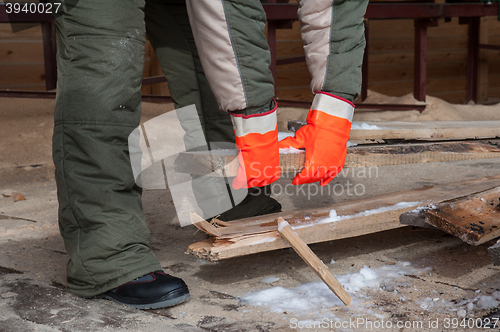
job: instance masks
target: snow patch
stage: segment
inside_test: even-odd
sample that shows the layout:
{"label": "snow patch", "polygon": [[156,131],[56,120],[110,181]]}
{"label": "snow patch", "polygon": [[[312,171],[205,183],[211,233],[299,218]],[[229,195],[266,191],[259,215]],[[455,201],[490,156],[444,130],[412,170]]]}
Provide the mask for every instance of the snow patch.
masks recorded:
{"label": "snow patch", "polygon": [[261,280],[262,283],[271,284],[281,279],[273,276],[268,276],[270,277],[267,277]]}
{"label": "snow patch", "polygon": [[411,202],[401,202],[394,205],[365,211],[352,215],[338,216],[336,210],[332,209],[329,214],[329,217],[319,220],[313,223],[301,224],[292,226],[293,229],[295,229],[312,226],[313,225],[328,223],[335,223],[342,220],[349,219],[362,216],[366,216],[405,208],[410,207],[421,204],[422,202],[415,201]]}
{"label": "snow patch", "polygon": [[463,300],[457,303],[452,302],[437,298],[433,298],[427,297],[421,300],[417,300],[416,302],[422,309],[430,311],[445,313],[456,312],[458,316],[462,317],[466,317],[467,314],[472,314],[475,309],[480,310],[487,310],[499,307],[500,302],[495,298],[496,294],[494,293],[489,296],[478,296],[474,298],[470,299]]}
{"label": "snow patch", "polygon": [[436,206],[433,204],[429,204],[431,205],[417,207],[417,208],[409,212],[417,213],[423,211],[431,210],[432,209],[436,209]]}
{"label": "snow patch", "polygon": [[377,125],[370,125],[366,123],[352,123],[351,129],[354,130],[377,130],[384,129],[386,128],[375,126]]}
{"label": "snow patch", "polygon": [[274,237],[268,236],[270,237],[266,237],[260,240],[250,244],[253,245],[264,243],[276,241],[277,237]]}
{"label": "snow patch", "polygon": [[[273,287],[260,291],[246,294],[240,299],[250,305],[264,306],[271,312],[279,313],[286,312],[305,316],[309,319],[326,318],[338,319],[330,308],[337,307],[343,307],[343,304],[323,282],[312,282],[289,289],[281,287]],[[383,290],[392,292],[397,297],[399,287],[408,287],[406,280],[402,279],[405,275],[419,275],[429,272],[431,268],[420,269],[412,267],[405,262],[400,262],[395,265],[387,265],[377,268],[372,268],[365,266],[355,273],[335,276],[351,296],[353,300],[351,307],[355,315],[370,314],[380,319],[384,318],[370,309],[370,304],[373,290]],[[454,315],[460,317],[474,317],[476,311],[483,311],[497,308],[500,304],[500,290],[489,294],[459,301],[450,301],[434,296],[423,297],[414,302],[424,310]],[[406,302],[407,298],[400,296],[399,301]],[[415,288],[420,293],[424,294]]]}
{"label": "snow patch", "polygon": [[[246,294],[241,299],[250,305],[265,306],[272,312],[281,313],[281,312],[310,313],[323,317],[326,316],[335,316],[332,312],[326,309],[339,306],[343,306],[343,304],[323,282],[311,282],[291,289],[287,289],[282,287],[274,287],[260,291]],[[353,304],[360,304],[367,301],[367,296],[363,291],[370,289],[379,289],[384,285],[407,274],[414,275],[418,275],[429,270],[427,269],[418,269],[400,264],[394,265],[386,265],[379,268],[371,268],[366,266],[362,268],[356,273],[336,276],[337,279],[351,295],[353,299]]]}

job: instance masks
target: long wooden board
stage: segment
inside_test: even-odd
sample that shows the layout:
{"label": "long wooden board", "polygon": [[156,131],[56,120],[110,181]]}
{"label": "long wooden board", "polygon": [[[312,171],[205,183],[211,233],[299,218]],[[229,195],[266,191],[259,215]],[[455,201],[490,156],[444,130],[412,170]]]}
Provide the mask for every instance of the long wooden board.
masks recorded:
{"label": "long wooden board", "polygon": [[[208,224],[206,232],[210,233],[211,227],[216,236],[189,246],[188,253],[192,254],[201,258],[213,261],[279,249],[289,247],[288,243],[279,237],[276,222],[279,217],[285,219],[302,239],[308,244],[358,236],[406,226],[399,223],[399,216],[418,207],[434,204],[484,191],[495,187],[500,186],[500,175],[495,176],[422,188],[417,190],[410,190],[348,202],[338,203],[323,207],[306,209],[298,211],[290,211],[262,216],[243,219],[232,222],[221,222],[216,226]],[[330,216],[331,210],[335,210],[341,220],[328,222],[324,220]],[[405,205],[401,202],[412,202]]]}
{"label": "long wooden board", "polygon": [[[426,140],[437,140],[441,139],[452,140],[456,140],[500,137],[500,121],[440,121],[418,122],[399,122],[392,121],[388,122],[365,122],[370,126],[375,126],[379,129],[351,129],[350,140],[355,141],[385,139]],[[290,130],[295,131],[305,124],[302,122],[290,121],[288,126]],[[363,127],[363,124],[355,122],[354,124],[359,124]]]}
{"label": "long wooden board", "polygon": [[[348,149],[345,165],[346,168],[361,167],[368,167],[438,162],[492,158],[500,157],[500,139],[490,140],[464,141],[437,143],[426,143],[373,146],[355,146]],[[236,176],[239,167],[236,150],[218,150],[212,151],[181,153],[175,162],[176,171],[184,173],[215,176]],[[282,173],[296,173],[302,170],[305,160],[305,152],[293,153],[280,154],[280,164]]]}

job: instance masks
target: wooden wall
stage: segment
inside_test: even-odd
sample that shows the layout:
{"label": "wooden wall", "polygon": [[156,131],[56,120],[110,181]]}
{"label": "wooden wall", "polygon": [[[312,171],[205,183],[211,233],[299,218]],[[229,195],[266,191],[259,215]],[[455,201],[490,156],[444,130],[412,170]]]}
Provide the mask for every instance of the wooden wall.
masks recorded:
{"label": "wooden wall", "polygon": [[[45,75],[41,26],[37,26],[33,28],[19,32],[13,33],[9,24],[0,24],[0,89],[33,90],[45,90]],[[151,56],[152,49],[147,41],[145,56],[145,60],[144,77],[150,77],[152,72],[160,71],[159,75],[161,75],[161,69],[154,64],[155,56]],[[153,89],[152,86],[144,86],[142,90],[144,94],[151,94]],[[162,87],[158,84],[156,88]],[[153,69],[151,65],[153,61]]]}
{"label": "wooden wall", "polygon": [[[414,31],[413,20],[370,20],[369,25],[369,89],[381,93],[392,96],[399,96],[413,92]],[[427,86],[427,94],[438,97],[450,102],[461,103],[465,102],[467,45],[467,25],[460,25],[455,17],[451,22],[447,23],[443,20],[439,20],[439,27],[428,27]],[[311,100],[311,95],[308,84],[310,77],[304,63],[278,67],[278,98],[289,99]],[[483,102],[493,99],[500,101],[500,51],[486,50],[481,50],[481,67],[483,75],[480,79],[480,97]],[[278,30],[278,58],[288,58],[303,55],[302,42],[300,38],[300,27],[297,21],[292,30]],[[500,45],[500,24],[495,17],[482,18],[482,42]]]}
{"label": "wooden wall", "polygon": [[[413,92],[413,20],[370,20],[369,57],[369,89],[388,95],[398,96]],[[429,27],[428,32],[428,69],[427,94],[455,103],[461,103],[465,101],[467,25],[458,25],[458,19],[454,18],[449,24],[440,19],[439,27]],[[41,29],[40,26],[13,34],[8,24],[0,24],[0,89],[45,90]],[[310,76],[304,63],[278,66],[277,83],[278,97],[282,99],[311,100],[312,96],[309,89]],[[500,51],[481,50],[480,99],[484,102],[495,100],[500,101]],[[300,35],[300,24],[295,22],[292,29],[278,30],[277,54],[279,59],[294,57],[303,55],[303,45]],[[500,24],[495,17],[482,18],[481,34],[482,42],[500,45]],[[161,70],[154,52],[148,42],[146,46],[144,77],[162,75]],[[142,87],[143,93],[168,95],[168,85],[164,83]]]}
{"label": "wooden wall", "polygon": [[10,24],[0,24],[0,89],[40,90],[45,90],[45,78],[43,60],[43,49],[41,29],[40,26],[13,34],[11,30]]}

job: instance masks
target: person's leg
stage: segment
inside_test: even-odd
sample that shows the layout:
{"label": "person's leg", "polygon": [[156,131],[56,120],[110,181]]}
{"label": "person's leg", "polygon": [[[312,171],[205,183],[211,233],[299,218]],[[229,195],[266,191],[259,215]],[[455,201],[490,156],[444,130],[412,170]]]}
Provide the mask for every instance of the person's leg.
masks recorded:
{"label": "person's leg", "polygon": [[[169,83],[170,93],[177,108],[195,104],[208,146],[212,143],[235,143],[235,138],[232,123],[228,113],[219,109],[202,67],[189,22],[185,1],[167,0],[148,0],[145,8],[147,33],[158,57],[163,71]],[[209,217],[220,214],[219,219],[226,220],[233,220],[268,213],[281,211],[281,206],[277,201],[270,197],[270,189],[262,190],[250,189],[250,194],[238,205],[226,211],[228,203],[227,199],[228,187],[225,180],[219,178],[194,176],[193,189],[199,206],[204,212],[205,216]],[[186,148],[196,148],[197,142],[191,142],[189,138],[193,137],[187,133],[185,140]],[[185,125],[185,129],[189,132],[189,126]]]}
{"label": "person's leg", "polygon": [[[297,185],[319,181],[322,186],[327,185],[343,168],[347,151],[346,146],[349,138],[354,108],[353,102],[359,95],[361,88],[361,67],[365,45],[363,19],[369,0],[299,0],[298,16],[302,24],[301,29],[307,65],[312,77],[311,88],[315,95],[307,119],[307,125],[298,130],[293,137],[288,137],[279,143],[279,147],[305,148],[306,152],[305,168],[292,180],[293,184]],[[329,142],[328,146],[323,142]]]}
{"label": "person's leg", "polygon": [[364,27],[363,21],[367,6],[369,0],[300,0],[298,15],[302,25],[301,32],[305,45],[304,50],[309,71],[312,77],[311,88],[313,93],[324,91],[335,95],[352,102],[359,96],[361,85],[361,68],[365,46]]}
{"label": "person's leg", "polygon": [[266,16],[260,0],[187,0],[190,21],[205,73],[215,95],[219,108],[225,111],[237,112],[247,115],[252,115],[271,110],[273,106],[272,100],[274,96],[274,84],[272,74],[269,68],[271,59],[268,43],[264,33],[266,21]]}
{"label": "person's leg", "polygon": [[76,6],[69,7],[69,1],[61,6],[62,15],[56,18],[58,30],[58,81],[53,142],[53,157],[56,168],[56,178],[58,190],[60,231],[70,258],[67,268],[68,289],[79,296],[92,297],[117,287],[136,278],[161,269],[159,262],[152,252],[150,245],[150,234],[142,211],[141,190],[137,187],[132,173],[128,149],[128,135],[139,125],[141,98],[140,89],[143,69],[145,34],[143,7],[144,0],[114,0],[110,1],[87,0],[76,2]]}
{"label": "person's leg", "polygon": [[190,23],[203,67],[220,109],[230,112],[234,130],[238,154],[239,167],[238,172],[231,185],[235,189],[267,186],[277,180],[280,175],[276,105],[273,101],[274,91],[272,74],[269,68],[270,62],[270,50],[264,33],[266,16],[260,1],[256,0],[186,0]]}

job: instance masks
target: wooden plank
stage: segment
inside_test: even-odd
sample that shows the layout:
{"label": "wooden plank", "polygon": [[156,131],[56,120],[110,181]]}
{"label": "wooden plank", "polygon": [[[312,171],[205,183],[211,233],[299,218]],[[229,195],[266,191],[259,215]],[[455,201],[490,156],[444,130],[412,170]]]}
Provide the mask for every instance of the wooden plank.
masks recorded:
{"label": "wooden plank", "polygon": [[2,74],[0,76],[0,88],[7,88],[14,87],[18,88],[22,86],[36,85],[45,83],[45,69],[42,61],[41,63],[30,64],[22,65],[0,65],[0,70]]}
{"label": "wooden plank", "polygon": [[[412,50],[414,47],[414,43],[413,39],[403,38],[394,38],[389,40],[385,39],[370,39],[369,50],[374,52],[387,51],[397,51]],[[453,36],[446,38],[428,38],[428,48],[434,50],[438,49],[443,50],[447,49],[451,50],[454,49],[467,48],[467,34],[462,36]]]}
{"label": "wooden plank", "polygon": [[352,302],[352,298],[338,281],[331,273],[328,268],[292,229],[288,223],[283,218],[278,218],[278,230],[280,234],[292,247],[297,253],[310,267],[343,303],[348,307]]}
{"label": "wooden plank", "polygon": [[22,30],[15,33],[13,33],[10,24],[0,24],[0,38],[2,41],[13,40],[17,41],[22,40],[42,40],[42,34],[41,25],[36,26],[32,28],[26,30]]}
{"label": "wooden plank", "polygon": [[455,236],[472,245],[479,245],[495,238],[500,237],[500,206],[499,202],[500,196],[500,187],[471,196],[453,201],[440,204],[424,213],[428,218],[427,222],[438,228],[447,232]]}
{"label": "wooden plank", "polygon": [[305,87],[287,88],[282,88],[278,87],[277,89],[278,105],[279,103],[279,99],[286,100],[291,100],[308,101],[312,102],[314,96],[313,95],[309,86],[303,86]]}
{"label": "wooden plank", "polygon": [[277,55],[290,57],[293,56],[304,56],[304,43],[302,40],[298,40],[294,41],[290,40],[292,41],[281,42],[277,42],[276,47],[276,49]]}
{"label": "wooden plank", "polygon": [[[295,211],[290,211],[238,220],[233,222],[224,223],[220,228],[238,227],[233,233],[233,237],[221,239],[213,238],[193,244],[187,249],[189,253],[204,259],[213,261],[290,247],[288,243],[279,237],[276,222],[279,217],[285,219],[302,239],[309,244],[358,236],[406,226],[399,224],[399,216],[418,207],[434,204],[483,191],[500,186],[500,175],[483,178],[427,187],[416,190],[408,190],[354,201],[338,203],[326,207],[312,208]],[[251,236],[245,233],[246,228],[253,230],[257,227],[262,227],[266,230]],[[330,210],[335,210],[339,218],[335,219],[326,219],[334,213]],[[232,231],[224,229],[226,233]]]}
{"label": "wooden plank", "polygon": [[[413,38],[401,37],[403,38],[370,38],[369,50],[370,54],[377,52],[406,52],[414,49]],[[455,51],[461,49],[466,50],[467,46],[467,34],[464,35],[452,36],[445,38],[428,38],[428,46],[430,50],[434,51],[438,50],[442,52],[446,50],[451,51]],[[304,44],[302,40],[282,40],[277,42],[277,46],[276,51],[279,56],[303,56],[304,52],[303,48]],[[386,33],[392,34],[392,31]],[[370,29],[370,33],[372,33],[372,29]]]}
{"label": "wooden plank", "polygon": [[[428,63],[428,73],[429,87],[433,93],[440,92],[455,91],[463,85],[465,87],[466,67],[465,61],[457,61],[453,62]],[[412,62],[405,64],[395,64],[379,66],[370,65],[369,78],[370,89],[375,89],[377,83],[385,82],[389,83],[400,82],[407,82],[409,88],[409,84],[413,82],[414,70]],[[279,65],[277,75],[277,83],[279,88],[292,88],[306,85],[311,80],[310,75],[304,63],[298,64],[288,65],[286,70]],[[439,84],[431,83],[434,80],[438,80]],[[495,72],[494,66],[491,72]],[[460,77],[460,81],[455,80]]]}
{"label": "wooden plank", "polygon": [[[500,75],[498,74],[493,74],[489,76],[489,83],[492,87],[496,87],[500,86]],[[496,96],[494,95],[491,97],[495,97]],[[496,95],[497,98],[499,96],[497,95]]]}
{"label": "wooden plank", "polygon": [[[465,142],[426,143],[420,144],[404,144],[380,146],[363,146],[349,147],[345,163],[345,168],[364,167],[371,167],[408,164],[494,158],[500,157],[500,140],[487,140],[489,141]],[[216,150],[181,153],[175,162],[175,168],[178,172],[202,175],[221,176],[236,176],[239,167],[236,150]],[[280,164],[282,173],[296,173],[302,170],[305,160],[305,152],[280,154]]]}
{"label": "wooden plank", "polygon": [[[389,65],[398,65],[404,64],[409,65],[413,64],[414,58],[414,54],[413,50],[401,50],[403,51],[391,52],[371,52],[369,60],[370,68],[374,66]],[[427,64],[433,64],[446,63],[461,62],[467,60],[467,53],[466,49],[445,50],[441,50],[428,50],[427,57]]]}
{"label": "wooden plank", "polygon": [[[414,75],[413,70],[413,64],[409,64],[407,65],[375,66],[371,66],[369,72],[369,82],[387,81],[391,81],[413,79]],[[449,62],[447,63],[427,63],[427,77],[429,80],[436,79],[466,76],[466,65],[462,62]]]}
{"label": "wooden plank", "polygon": [[[403,122],[391,121],[381,122],[363,122],[370,126],[375,126],[379,129],[368,130],[362,129],[352,129],[350,136],[351,141],[360,141],[374,139],[396,139],[419,140],[436,140],[443,139],[452,140],[490,138],[500,137],[500,121],[439,121],[417,122]],[[300,128],[301,124],[291,120],[288,127],[292,126],[296,129]],[[362,124],[355,121],[354,124]]]}
{"label": "wooden plank", "polygon": [[413,226],[417,227],[426,228],[436,229],[436,227],[435,227],[428,222],[428,219],[425,214],[420,211],[412,211],[401,214],[399,220],[402,225]]}
{"label": "wooden plank", "polygon": [[488,248],[488,251],[493,262],[496,266],[500,265],[500,239],[496,244]]}
{"label": "wooden plank", "polygon": [[489,100],[495,100],[497,103],[500,102],[500,87],[492,87],[490,84],[489,91]]}
{"label": "wooden plank", "polygon": [[15,42],[13,41],[9,43],[0,42],[0,64],[4,65],[10,63],[17,64],[22,63],[26,64],[33,63],[43,63],[43,44],[41,38],[37,43]]}
{"label": "wooden plank", "polygon": [[288,71],[281,71],[277,72],[277,85],[282,88],[285,87],[295,87],[307,85],[311,80],[311,76],[307,70],[290,70]]}
{"label": "wooden plank", "polygon": [[[397,81],[382,81],[369,83],[369,89],[389,96],[400,96],[405,95],[413,91],[413,80],[409,79]],[[466,83],[466,78],[464,75],[463,77],[434,79],[427,81],[427,95],[433,95],[436,93],[466,90],[465,89]]]}
{"label": "wooden plank", "polygon": [[500,121],[434,121],[432,122],[379,122],[367,123],[370,125],[375,125],[383,129],[371,130],[355,130],[351,131],[351,140],[374,139],[394,139],[398,138],[407,139],[425,140],[438,139],[466,139],[489,138],[500,137]]}
{"label": "wooden plank", "polygon": [[[282,65],[277,66],[277,73],[284,72],[282,71],[297,70],[303,70],[307,71],[307,64],[304,60],[303,62],[298,62],[290,64]],[[283,59],[295,58],[295,56],[281,56],[277,57],[278,60]]]}
{"label": "wooden plank", "polygon": [[[413,38],[414,34],[414,20],[410,19],[399,19],[397,20],[370,20],[370,38],[386,39],[395,38]],[[452,18],[452,21],[447,23],[440,21],[439,27],[433,27],[429,28],[428,33],[429,38],[441,37],[458,36],[467,34],[467,26],[458,24],[458,18]]]}

